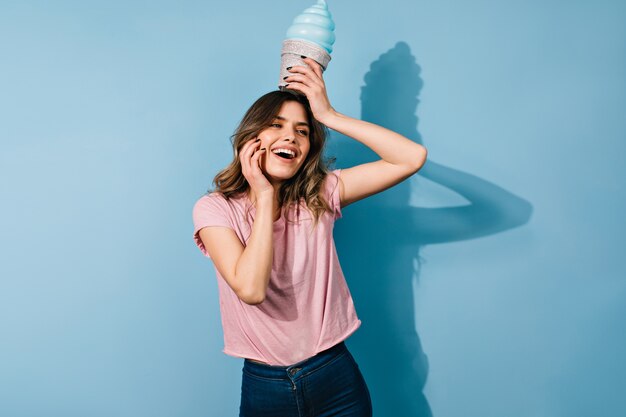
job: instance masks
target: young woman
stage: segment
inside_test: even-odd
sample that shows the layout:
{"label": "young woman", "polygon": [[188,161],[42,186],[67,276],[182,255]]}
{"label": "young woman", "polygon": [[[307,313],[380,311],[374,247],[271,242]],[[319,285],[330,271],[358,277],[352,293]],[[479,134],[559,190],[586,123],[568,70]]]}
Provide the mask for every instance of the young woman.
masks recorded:
{"label": "young woman", "polygon": [[[259,98],[245,114],[233,137],[234,160],[214,178],[215,190],[201,197],[193,207],[194,239],[201,251],[213,261],[217,275],[226,354],[243,358],[240,416],[372,416],[370,393],[359,368],[344,342],[361,325],[339,263],[333,238],[333,226],[343,207],[391,187],[416,173],[425,163],[427,153],[424,147],[383,127],[340,114],[329,104],[321,67],[313,59],[305,58],[307,66],[294,66],[286,79],[289,91],[273,91]],[[383,159],[349,168],[330,171],[322,158],[328,127],[368,146]]]}

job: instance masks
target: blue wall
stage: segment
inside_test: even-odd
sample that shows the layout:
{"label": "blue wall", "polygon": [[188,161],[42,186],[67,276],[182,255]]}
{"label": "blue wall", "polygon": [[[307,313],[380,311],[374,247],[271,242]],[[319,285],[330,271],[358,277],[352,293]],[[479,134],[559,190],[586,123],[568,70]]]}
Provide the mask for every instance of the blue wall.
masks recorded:
{"label": "blue wall", "polygon": [[[624,189],[626,142],[626,3],[619,1],[383,1],[328,2],[337,26],[334,54],[325,78],[331,103],[340,112],[385,126],[427,146],[430,158],[419,174],[391,189],[346,208],[335,233],[340,258],[363,325],[347,342],[369,383],[376,416],[497,417],[611,417],[624,416],[626,284],[622,267],[626,204]],[[291,19],[314,1],[278,2],[125,1],[4,1],[0,5],[0,181],[4,203],[0,207],[0,415],[15,417],[232,416],[238,412],[242,360],[223,355],[217,288],[212,264],[192,243],[191,207],[232,155],[228,138],[250,103],[277,85],[280,44]],[[342,168],[374,159],[376,155],[352,139],[334,133],[328,151]]]}

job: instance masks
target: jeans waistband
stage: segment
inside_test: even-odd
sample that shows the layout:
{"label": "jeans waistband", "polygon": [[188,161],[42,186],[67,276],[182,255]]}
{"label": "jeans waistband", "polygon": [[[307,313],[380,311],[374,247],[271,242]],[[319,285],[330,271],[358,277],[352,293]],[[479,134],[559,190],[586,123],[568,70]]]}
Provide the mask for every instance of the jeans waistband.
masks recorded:
{"label": "jeans waistband", "polygon": [[293,376],[297,373],[306,374],[327,364],[334,358],[347,351],[347,347],[343,340],[332,347],[322,351],[309,358],[294,364],[287,366],[277,366],[264,364],[245,359],[244,362],[244,370],[254,375],[261,377],[275,379],[289,379],[289,376]]}

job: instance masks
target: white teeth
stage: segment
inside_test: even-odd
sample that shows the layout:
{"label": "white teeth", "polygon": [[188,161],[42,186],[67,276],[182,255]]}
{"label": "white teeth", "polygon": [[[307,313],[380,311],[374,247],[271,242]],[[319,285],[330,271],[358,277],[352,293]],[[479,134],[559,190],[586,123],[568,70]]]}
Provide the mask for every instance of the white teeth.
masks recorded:
{"label": "white teeth", "polygon": [[272,152],[276,154],[280,152],[287,153],[291,155],[293,157],[295,157],[295,152],[292,150],[284,148],[276,148],[278,149],[274,149]]}

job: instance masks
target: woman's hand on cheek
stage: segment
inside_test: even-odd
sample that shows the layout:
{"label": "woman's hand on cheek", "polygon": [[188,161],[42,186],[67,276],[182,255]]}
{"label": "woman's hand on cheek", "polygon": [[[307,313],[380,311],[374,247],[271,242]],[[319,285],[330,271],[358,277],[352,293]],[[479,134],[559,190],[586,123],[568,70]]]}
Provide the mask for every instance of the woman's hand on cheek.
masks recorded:
{"label": "woman's hand on cheek", "polygon": [[310,58],[305,58],[304,62],[311,67],[309,68],[302,66],[295,66],[288,70],[293,73],[284,80],[289,83],[287,88],[301,92],[307,97],[314,117],[323,124],[326,118],[332,115],[335,110],[332,108],[327,95],[326,88],[322,73],[323,73],[321,66],[314,60]]}
{"label": "woman's hand on cheek", "polygon": [[257,196],[262,193],[273,193],[273,187],[261,169],[261,157],[268,154],[266,148],[261,148],[261,141],[257,136],[257,140],[253,139],[243,145],[239,153],[239,157],[242,168],[242,173],[249,185]]}

